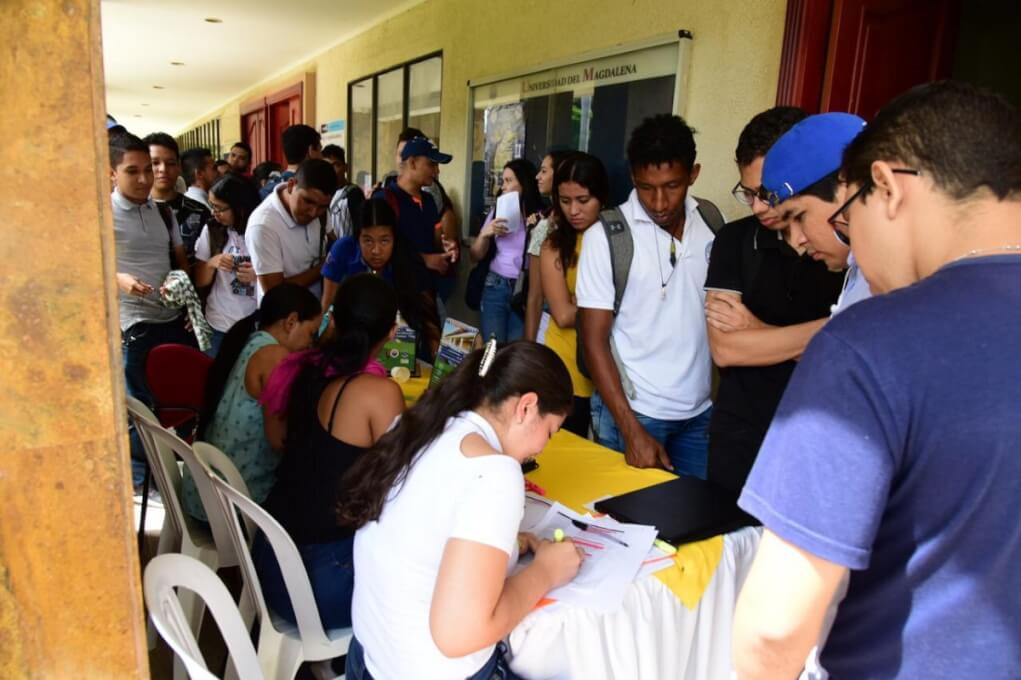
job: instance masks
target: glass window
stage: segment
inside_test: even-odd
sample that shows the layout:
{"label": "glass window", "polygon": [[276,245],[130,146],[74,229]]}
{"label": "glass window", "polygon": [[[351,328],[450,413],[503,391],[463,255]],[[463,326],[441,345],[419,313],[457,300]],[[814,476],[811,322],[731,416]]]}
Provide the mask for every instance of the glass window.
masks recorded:
{"label": "glass window", "polygon": [[440,106],[442,75],[442,57],[434,57],[409,65],[408,108],[408,126],[420,129],[439,146],[440,124]]}
{"label": "glass window", "polygon": [[368,189],[396,168],[396,145],[401,131],[408,126],[418,128],[439,145],[442,66],[442,55],[437,55],[401,65],[349,84],[348,156],[352,180]]}
{"label": "glass window", "polygon": [[373,185],[373,130],[374,108],[373,98],[374,81],[372,77],[352,84],[350,88],[350,129],[348,161],[351,167],[350,174],[351,181],[367,189]]}
{"label": "glass window", "polygon": [[399,68],[377,76],[376,144],[376,173],[379,178],[396,169],[395,153],[399,134],[404,129],[404,68]]}
{"label": "glass window", "polygon": [[678,61],[678,43],[673,43],[614,55],[473,87],[472,160],[469,199],[469,230],[476,234],[498,191],[498,180],[504,164],[513,158],[524,156],[538,166],[550,147],[564,147],[590,152],[604,161],[611,181],[611,200],[614,205],[624,201],[631,189],[630,175],[625,158],[625,148],[628,137],[641,121],[652,114],[672,112]]}

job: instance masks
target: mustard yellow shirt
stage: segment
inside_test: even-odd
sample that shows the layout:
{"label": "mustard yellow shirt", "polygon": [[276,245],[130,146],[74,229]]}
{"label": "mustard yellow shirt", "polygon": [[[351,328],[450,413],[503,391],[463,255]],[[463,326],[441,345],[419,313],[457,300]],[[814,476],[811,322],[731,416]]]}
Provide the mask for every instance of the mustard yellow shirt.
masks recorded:
{"label": "mustard yellow shirt", "polygon": [[[577,365],[577,333],[575,328],[561,328],[551,318],[544,340],[544,344],[555,352],[565,364],[571,376],[574,396],[585,398],[591,397],[594,390],[593,383],[579,372]],[[579,233],[576,241],[574,262],[568,269],[566,273],[566,280],[569,293],[573,296],[575,292],[577,269],[582,247],[582,237]]]}

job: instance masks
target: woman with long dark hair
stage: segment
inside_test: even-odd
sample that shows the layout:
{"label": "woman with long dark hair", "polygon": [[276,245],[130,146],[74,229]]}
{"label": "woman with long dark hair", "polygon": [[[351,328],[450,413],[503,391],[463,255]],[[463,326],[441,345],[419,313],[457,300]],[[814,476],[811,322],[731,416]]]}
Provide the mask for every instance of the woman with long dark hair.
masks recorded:
{"label": "woman with long dark hair", "polygon": [[[290,353],[307,349],[311,344],[321,316],[318,301],[306,288],[292,284],[282,284],[273,288],[264,296],[257,312],[235,323],[226,334],[208,375],[196,439],[214,444],[232,460],[244,479],[254,500],[263,503],[275,481],[279,456],[267,439],[262,409],[258,401],[272,371]],[[184,509],[194,517],[206,522],[206,515],[194,483],[185,469],[183,485]]]}
{"label": "woman with long dark hair", "polygon": [[209,191],[208,197],[213,219],[203,227],[195,246],[196,260],[195,275],[197,287],[204,288],[212,284],[205,306],[207,320],[214,331],[209,355],[215,357],[225,334],[237,321],[254,313],[257,307],[255,294],[256,276],[244,238],[248,218],[259,202],[257,193],[249,182],[235,175],[227,174],[216,181]]}
{"label": "woman with long dark hair", "polygon": [[397,218],[387,201],[382,199],[370,199],[362,206],[359,219],[354,223],[352,235],[337,240],[332,246],[322,271],[324,279],[322,305],[324,312],[332,305],[338,286],[352,275],[368,272],[379,276],[392,285],[397,293],[399,310],[406,323],[417,332],[419,340],[419,355],[428,362],[438,349],[440,332],[434,299],[428,291],[429,287],[425,273],[408,250],[397,227]]}
{"label": "woman with long dark hair", "polygon": [[[528,281],[525,316],[525,338],[542,343],[548,322],[548,313],[544,321],[544,299],[542,291],[541,276],[539,259],[542,245],[546,240],[550,231],[555,228],[555,221],[552,203],[545,207],[538,222],[531,230],[528,241],[526,266],[528,273]],[[543,159],[536,177],[538,188],[543,197],[552,197],[553,189],[553,177],[555,170],[573,151],[566,149],[551,149]]]}
{"label": "woman with long dark hair", "polygon": [[[358,530],[355,540],[354,636],[348,654],[347,677],[354,679],[427,677],[490,678],[498,668],[511,679],[498,644],[549,590],[572,579],[580,564],[580,555],[571,542],[553,543],[518,533],[524,506],[524,484],[520,463],[542,451],[571,408],[570,378],[560,359],[547,347],[521,340],[495,351],[495,343],[468,356],[455,372],[429,391],[348,473],[339,509],[339,521]],[[508,579],[520,551],[534,551],[534,562]]]}
{"label": "woman with long dark hair", "polygon": [[484,338],[496,337],[499,343],[506,343],[522,337],[524,320],[511,306],[511,300],[517,279],[522,275],[523,259],[527,237],[527,226],[542,209],[542,203],[537,184],[535,166],[528,160],[521,158],[509,161],[503,169],[501,179],[501,193],[518,192],[523,226],[519,229],[510,233],[506,219],[495,219],[495,211],[491,212],[470,249],[472,261],[480,262],[489,258],[490,262],[481,297],[481,328]]}
{"label": "woman with long dark hair", "polygon": [[582,247],[582,234],[598,222],[601,211],[609,199],[609,180],[605,168],[599,159],[587,153],[576,152],[561,162],[554,175],[553,186],[554,211],[558,228],[552,231],[543,246],[540,257],[541,279],[544,297],[548,301],[551,318],[543,343],[554,350],[566,365],[571,376],[574,399],[574,408],[563,428],[587,438],[591,418],[589,401],[594,389],[592,382],[579,372],[577,365],[577,332],[575,328],[577,309],[575,290],[578,263]]}
{"label": "woman with long dark hair", "polygon": [[[264,505],[290,534],[302,555],[325,629],[349,626],[354,573],[352,563],[353,529],[338,526],[336,512],[340,483],[346,472],[383,434],[403,409],[404,400],[400,389],[375,358],[394,331],[398,300],[391,286],[378,277],[365,273],[345,279],[336,293],[334,309],[334,332],[324,347],[301,355],[296,361],[277,367],[290,378],[282,380],[275,373],[266,391],[286,390],[287,396],[282,415],[284,455],[277,471],[277,481]],[[260,535],[252,549],[267,604],[278,614],[293,623],[295,619],[287,591],[274,556]]]}

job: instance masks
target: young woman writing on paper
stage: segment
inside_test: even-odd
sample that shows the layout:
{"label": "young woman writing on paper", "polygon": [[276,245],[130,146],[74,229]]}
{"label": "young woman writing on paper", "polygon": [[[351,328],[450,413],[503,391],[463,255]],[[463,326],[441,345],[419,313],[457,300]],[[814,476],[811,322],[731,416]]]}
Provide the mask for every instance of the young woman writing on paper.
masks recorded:
{"label": "young woman writing on paper", "polygon": [[[262,401],[269,411],[284,409],[283,454],[275,484],[264,505],[294,539],[304,560],[324,627],[328,629],[349,626],[354,575],[352,562],[353,530],[337,526],[336,513],[340,481],[348,470],[382,435],[403,409],[403,395],[375,358],[396,327],[397,299],[391,287],[379,277],[363,273],[343,281],[336,294],[334,334],[321,350],[301,354],[279,365],[265,388]],[[279,615],[294,623],[294,613],[274,555],[259,535],[253,548],[256,566],[267,603]],[[286,391],[285,400],[279,400],[279,391]]]}
{"label": "young woman writing on paper", "polygon": [[[507,670],[499,643],[549,590],[572,579],[580,565],[580,554],[571,542],[553,543],[518,534],[524,504],[521,462],[541,451],[571,408],[570,376],[556,354],[542,346],[522,340],[495,352],[495,344],[470,355],[454,373],[426,393],[349,473],[339,513],[340,521],[359,528],[355,540],[356,579],[353,607],[354,633],[347,661],[347,678],[490,678],[496,669]],[[520,550],[534,550],[534,562],[508,579]]]}
{"label": "young woman writing on paper", "polygon": [[590,418],[590,398],[593,392],[593,383],[579,372],[577,365],[577,334],[575,328],[577,309],[575,294],[578,261],[581,253],[583,233],[599,221],[599,214],[609,197],[609,181],[605,168],[599,159],[587,153],[578,152],[569,156],[559,164],[554,174],[553,193],[554,212],[558,228],[552,232],[542,247],[540,258],[541,281],[544,297],[549,301],[551,320],[544,338],[544,344],[554,350],[564,363],[571,375],[574,398],[573,411],[564,423],[564,429],[583,437],[588,437]]}

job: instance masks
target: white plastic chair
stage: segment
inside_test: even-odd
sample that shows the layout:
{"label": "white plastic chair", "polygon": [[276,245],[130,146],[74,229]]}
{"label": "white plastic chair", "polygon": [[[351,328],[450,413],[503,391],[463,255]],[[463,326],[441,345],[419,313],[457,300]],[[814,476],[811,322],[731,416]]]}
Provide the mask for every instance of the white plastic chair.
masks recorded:
{"label": "white plastic chair", "polygon": [[[240,558],[242,575],[255,601],[260,624],[258,651],[259,661],[266,678],[292,679],[303,661],[312,662],[325,661],[346,654],[352,637],[351,627],[324,631],[305,566],[297,547],[287,532],[267,511],[219,477],[212,476],[212,483],[229,508],[231,532]],[[263,534],[279,565],[297,622],[297,628],[272,613],[266,604],[248,543],[238,518],[239,513],[254,523]]]}
{"label": "white plastic chair", "polygon": [[[170,525],[165,522],[159,541],[158,555],[175,552],[194,557],[215,571],[238,564],[238,559],[226,517],[226,511],[218,495],[208,483],[208,468],[196,455],[191,446],[159,423],[152,411],[138,400],[127,397],[128,410],[139,432],[157,488],[162,496],[165,513]],[[182,477],[178,459],[185,464],[194,480],[209,521],[208,526],[194,519],[183,510]],[[183,610],[195,635],[199,635],[204,607],[201,600],[191,594],[184,594],[181,598]],[[241,479],[239,474],[226,456],[211,454],[221,468],[231,467],[225,474]],[[254,606],[249,595],[242,592],[241,610],[250,622]],[[185,669],[181,663],[174,663],[174,679],[181,680],[185,675]],[[150,635],[150,649],[155,645],[154,635]]]}
{"label": "white plastic chair", "polygon": [[226,644],[229,660],[242,678],[257,680],[264,678],[257,655],[250,639],[248,630],[229,592],[216,574],[211,569],[194,558],[180,554],[168,553],[153,558],[146,567],[144,575],[144,593],[150,616],[155,627],[183,664],[192,679],[209,680],[217,677],[209,671],[180,602],[180,595],[174,588],[183,588],[201,600],[209,610]]}
{"label": "white plastic chair", "polygon": [[[165,517],[157,548],[157,555],[176,552],[195,557],[215,570],[219,568],[219,556],[210,531],[185,514],[181,505],[181,475],[173,447],[169,444],[174,440],[180,441],[184,448],[187,444],[163,428],[154,414],[145,404],[133,397],[126,396],[127,409],[139,434],[153,479],[162,498]],[[194,596],[186,595],[183,599],[185,612],[192,625],[192,630],[197,632],[203,609],[200,602]],[[156,630],[150,626],[148,633],[148,649],[154,648],[156,643]],[[175,662],[174,675],[178,680],[184,677],[184,666]],[[232,550],[233,544],[227,543]]]}

